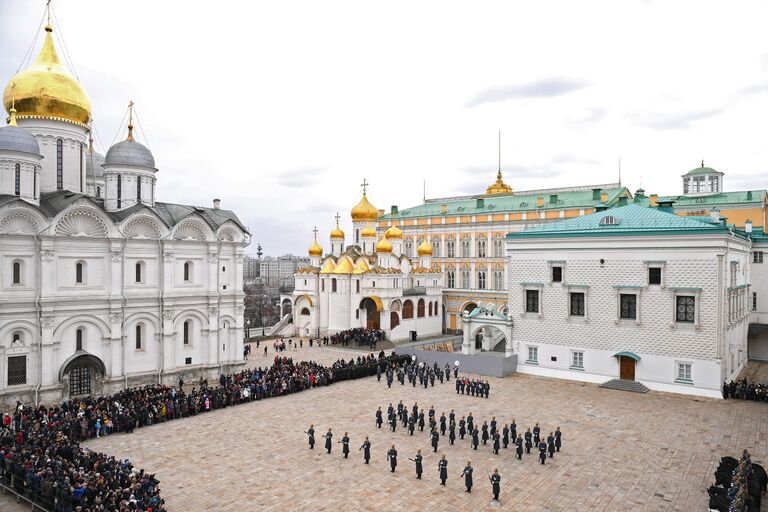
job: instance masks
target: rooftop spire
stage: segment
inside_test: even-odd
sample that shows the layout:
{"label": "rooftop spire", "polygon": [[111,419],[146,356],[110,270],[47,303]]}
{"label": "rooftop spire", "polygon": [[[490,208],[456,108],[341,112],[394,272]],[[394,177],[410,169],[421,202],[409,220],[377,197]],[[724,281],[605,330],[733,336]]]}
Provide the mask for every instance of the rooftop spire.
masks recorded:
{"label": "rooftop spire", "polygon": [[51,10],[50,5],[52,0],[47,0],[46,5],[46,11],[47,21],[46,26],[45,28],[46,32],[52,32],[51,19]]}
{"label": "rooftop spire", "polygon": [[128,104],[129,110],[128,136],[126,140],[133,141],[135,140],[133,136],[133,123],[132,125],[133,112],[134,104],[132,100]]}
{"label": "rooftop spire", "polygon": [[361,188],[362,186],[364,197],[366,194],[367,188],[369,185],[369,184],[364,177],[363,183],[361,184]]}
{"label": "rooftop spire", "polygon": [[93,141],[94,143],[93,135],[93,131],[92,120],[89,124],[89,145],[88,149],[89,153],[93,153],[94,149],[93,148]]}
{"label": "rooftop spire", "polygon": [[11,85],[11,98],[12,102],[11,104],[11,108],[9,112],[10,116],[8,125],[12,126],[17,126],[16,117],[17,112],[15,108],[15,92],[16,84],[14,80]]}

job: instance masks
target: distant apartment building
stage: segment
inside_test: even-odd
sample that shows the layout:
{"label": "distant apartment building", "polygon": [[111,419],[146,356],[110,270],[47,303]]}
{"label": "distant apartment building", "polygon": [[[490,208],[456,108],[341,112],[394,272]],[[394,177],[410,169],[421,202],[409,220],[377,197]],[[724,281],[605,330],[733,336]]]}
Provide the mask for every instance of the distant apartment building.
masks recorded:
{"label": "distant apartment building", "polygon": [[260,276],[267,287],[292,287],[294,283],[294,274],[298,268],[305,267],[311,263],[309,257],[302,257],[289,254],[277,257],[266,257],[260,260]]}
{"label": "distant apartment building", "polygon": [[253,279],[260,276],[260,269],[261,259],[248,256],[244,256],[243,265],[243,275],[245,279]]}

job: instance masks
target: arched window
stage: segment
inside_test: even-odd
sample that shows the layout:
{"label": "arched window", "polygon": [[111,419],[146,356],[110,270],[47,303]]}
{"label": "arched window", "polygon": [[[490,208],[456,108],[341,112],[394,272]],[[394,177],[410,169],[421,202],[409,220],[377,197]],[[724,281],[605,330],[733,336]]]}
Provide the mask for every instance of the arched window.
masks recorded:
{"label": "arched window", "polygon": [[135,344],[136,350],[142,350],[142,326],[141,324],[137,324],[135,330]]}
{"label": "arched window", "polygon": [[76,273],[75,280],[76,284],[83,284],[84,282],[84,275],[85,265],[84,263],[80,261],[76,263]]}
{"label": "arched window", "polygon": [[422,319],[425,315],[425,303],[423,299],[419,299],[417,307],[417,317]]}
{"label": "arched window", "polygon": [[96,197],[99,198],[101,197],[101,190],[100,186],[96,188]]}
{"label": "arched window", "polygon": [[192,262],[189,262],[189,261],[184,263],[183,272],[183,280],[186,282],[190,282],[192,278]]}
{"label": "arched window", "polygon": [[22,333],[18,332],[14,332],[12,335],[12,345],[19,343],[23,343]]}
{"label": "arched window", "polygon": [[333,293],[337,292],[337,280],[334,278],[332,278],[332,290],[331,290]]}
{"label": "arched window", "polygon": [[393,310],[390,314],[390,329],[394,329],[395,327],[399,326],[400,321],[399,318],[398,313],[394,311]]}
{"label": "arched window", "polygon": [[12,284],[17,285],[22,284],[22,262],[18,261],[14,261],[12,265]]}
{"label": "arched window", "polygon": [[21,173],[20,164],[16,162],[15,167],[15,194],[16,196],[20,196],[20,189]]}
{"label": "arched window", "polygon": [[117,175],[117,208],[121,208],[121,192],[122,184],[121,175]]}
{"label": "arched window", "polygon": [[183,344],[185,345],[189,345],[190,343],[190,321],[185,321],[183,325]]}
{"label": "arched window", "polygon": [[83,349],[83,329],[77,329],[76,332],[76,351],[82,351]]}
{"label": "arched window", "polygon": [[143,262],[137,262],[135,266],[135,282],[138,283],[143,283]]}
{"label": "arched window", "polygon": [[303,308],[300,314],[304,316],[309,316],[310,314],[310,312],[308,308]]}
{"label": "arched window", "polygon": [[403,304],[402,314],[402,318],[405,319],[412,319],[413,317],[413,304],[411,300],[406,300]]}
{"label": "arched window", "polygon": [[428,307],[428,316],[433,316],[433,304],[430,300]]}
{"label": "arched window", "polygon": [[141,202],[142,201],[141,192],[141,177],[137,177],[137,183],[136,187],[137,193],[137,202]]}
{"label": "arched window", "polygon": [[63,139],[57,139],[56,159],[56,170],[57,186],[57,190],[63,190]]}

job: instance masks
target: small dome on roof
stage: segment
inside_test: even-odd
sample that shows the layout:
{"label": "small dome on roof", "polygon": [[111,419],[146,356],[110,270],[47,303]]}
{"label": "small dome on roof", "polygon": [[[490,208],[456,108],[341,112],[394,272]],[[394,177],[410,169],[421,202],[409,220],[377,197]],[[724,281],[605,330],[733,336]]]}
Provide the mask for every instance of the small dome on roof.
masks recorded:
{"label": "small dome on roof", "polygon": [[723,174],[723,173],[714,169],[710,167],[704,167],[704,162],[702,159],[701,166],[691,170],[685,175],[713,174],[711,173],[718,174]]}
{"label": "small dome on roof", "polygon": [[105,159],[104,165],[126,165],[144,167],[155,168],[155,163],[153,155],[147,147],[130,138],[115,144],[108,150]]}
{"label": "small dome on roof", "polygon": [[12,151],[40,155],[40,150],[39,145],[35,137],[18,126],[8,125],[0,128],[0,151]]}
{"label": "small dome on roof", "polygon": [[105,157],[99,153],[95,151],[87,151],[86,154],[86,176],[93,176],[97,178],[102,178],[104,174],[104,170],[102,166],[105,162]]}

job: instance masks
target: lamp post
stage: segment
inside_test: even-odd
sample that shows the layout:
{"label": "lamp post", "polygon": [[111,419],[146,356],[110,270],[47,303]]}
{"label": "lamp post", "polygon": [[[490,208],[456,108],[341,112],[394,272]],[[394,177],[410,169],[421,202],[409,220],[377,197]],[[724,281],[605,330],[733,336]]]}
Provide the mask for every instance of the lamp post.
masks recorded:
{"label": "lamp post", "polygon": [[246,339],[250,339],[249,331],[251,322],[249,318],[246,322]]}
{"label": "lamp post", "polygon": [[262,336],[265,336],[264,316],[264,311],[265,303],[268,298],[267,294],[262,294],[260,304],[260,317],[262,329]]}

